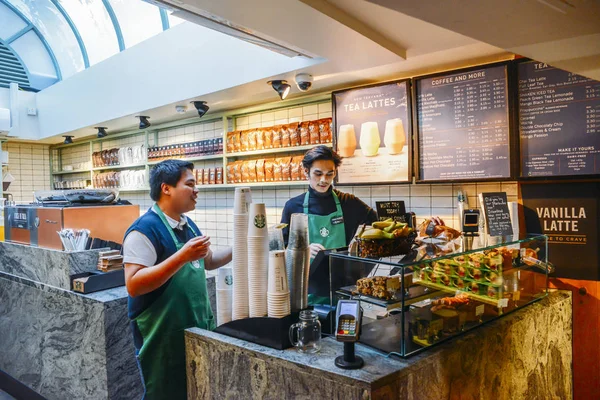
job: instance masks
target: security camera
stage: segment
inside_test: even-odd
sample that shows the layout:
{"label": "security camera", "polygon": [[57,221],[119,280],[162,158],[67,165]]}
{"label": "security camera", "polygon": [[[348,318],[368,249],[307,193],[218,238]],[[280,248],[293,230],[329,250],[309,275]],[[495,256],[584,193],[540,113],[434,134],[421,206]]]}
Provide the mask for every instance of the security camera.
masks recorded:
{"label": "security camera", "polygon": [[309,74],[301,73],[302,74],[297,74],[295,77],[295,81],[299,90],[305,92],[309,90],[312,86],[313,80],[314,82],[313,76]]}

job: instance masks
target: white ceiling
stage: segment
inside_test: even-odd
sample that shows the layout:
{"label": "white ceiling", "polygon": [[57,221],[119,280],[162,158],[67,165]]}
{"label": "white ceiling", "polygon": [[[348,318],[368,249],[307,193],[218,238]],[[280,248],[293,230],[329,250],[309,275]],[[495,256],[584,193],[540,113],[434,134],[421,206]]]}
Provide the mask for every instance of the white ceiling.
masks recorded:
{"label": "white ceiling", "polygon": [[[315,76],[314,89],[309,94],[378,81],[402,78],[442,70],[495,61],[510,58],[511,54],[497,47],[384,7],[361,0],[330,0],[329,3],[351,19],[406,50],[406,60],[377,42],[376,35],[370,38],[363,35],[332,17],[324,14],[298,0],[255,0],[251,2],[236,0],[183,0],[183,4],[178,0],[168,0],[190,12],[215,14],[254,34],[325,59],[323,63],[275,77],[268,77],[214,93],[198,93],[197,96],[139,112],[150,116],[153,124],[192,117],[195,110],[189,110],[184,114],[175,114],[175,104],[186,104],[195,99],[207,100],[211,108],[205,119],[212,113],[277,100],[277,94],[265,82],[270,78],[286,79],[292,83],[296,72],[308,72]],[[103,123],[112,132],[135,129],[135,121],[130,114]],[[89,136],[93,128],[88,127],[71,132],[78,138]],[[294,85],[290,98],[302,95]],[[222,62],[235,63],[235,53]],[[60,141],[59,136],[46,140],[53,143]],[[240,65],[240,72],[245,67]]]}
{"label": "white ceiling", "polygon": [[594,0],[459,0],[449,1],[427,0],[368,0],[369,2],[384,6],[391,11],[399,12],[498,47],[528,57],[595,79],[600,81],[600,1]]}

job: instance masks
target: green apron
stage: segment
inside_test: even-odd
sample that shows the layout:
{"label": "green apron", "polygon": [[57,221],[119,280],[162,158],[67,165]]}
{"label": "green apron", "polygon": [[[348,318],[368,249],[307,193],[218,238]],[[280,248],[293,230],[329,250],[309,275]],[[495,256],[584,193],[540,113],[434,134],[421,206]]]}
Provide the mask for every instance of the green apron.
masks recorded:
{"label": "green apron", "polygon": [[[309,192],[306,193],[303,204],[303,213],[308,215],[308,221],[309,243],[317,243],[323,245],[325,249],[336,249],[346,246],[345,229],[342,211],[338,196],[332,191],[336,206],[336,212],[323,216],[308,213],[309,196]],[[308,305],[325,304],[329,304],[329,298],[308,294]]]}
{"label": "green apron", "polygon": [[[184,340],[184,329],[195,327],[211,330],[215,328],[215,322],[208,298],[204,265],[204,259],[184,264],[171,279],[165,291],[145,310],[135,320],[143,338],[143,343],[138,355],[146,390],[144,399],[187,399],[185,347]],[[178,251],[184,244],[179,241],[159,207],[155,203],[154,210],[159,216],[169,232]],[[188,223],[187,225],[193,235],[198,235]]]}

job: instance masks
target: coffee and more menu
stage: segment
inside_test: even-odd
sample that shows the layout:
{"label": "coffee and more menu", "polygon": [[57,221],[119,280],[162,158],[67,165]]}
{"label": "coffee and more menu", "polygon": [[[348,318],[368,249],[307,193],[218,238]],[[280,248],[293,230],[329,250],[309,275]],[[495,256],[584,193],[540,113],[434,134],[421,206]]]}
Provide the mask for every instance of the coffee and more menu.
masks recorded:
{"label": "coffee and more menu", "polygon": [[506,66],[498,66],[417,80],[417,109],[419,126],[418,130],[420,155],[420,180],[428,181],[449,180],[477,180],[510,177],[510,154],[507,79]]}
{"label": "coffee and more menu", "polygon": [[526,62],[518,65],[519,95],[519,119],[521,150],[521,176],[529,177],[587,175],[600,174],[600,82],[538,62]]}

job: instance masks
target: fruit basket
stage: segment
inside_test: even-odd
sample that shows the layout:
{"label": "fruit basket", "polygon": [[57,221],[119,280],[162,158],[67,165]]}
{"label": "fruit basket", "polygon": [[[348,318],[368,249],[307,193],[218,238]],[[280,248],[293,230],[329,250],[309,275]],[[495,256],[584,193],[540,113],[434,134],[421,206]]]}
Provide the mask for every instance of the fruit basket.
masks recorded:
{"label": "fruit basket", "polygon": [[396,222],[390,219],[387,220],[374,222],[372,226],[367,226],[359,230],[355,238],[357,245],[357,256],[364,258],[376,258],[400,255],[405,255],[409,253],[417,235],[406,223]]}

